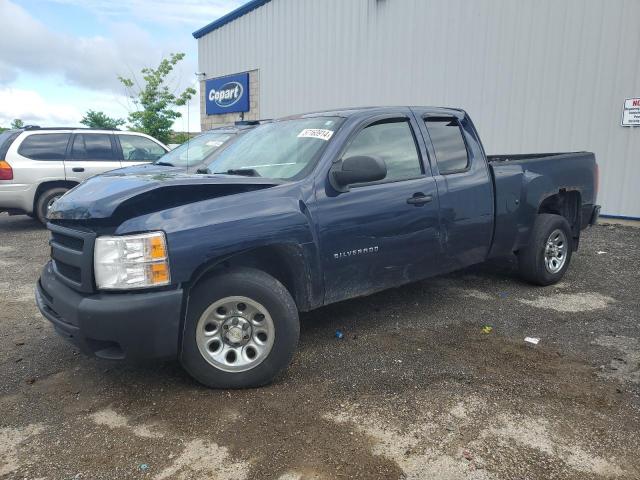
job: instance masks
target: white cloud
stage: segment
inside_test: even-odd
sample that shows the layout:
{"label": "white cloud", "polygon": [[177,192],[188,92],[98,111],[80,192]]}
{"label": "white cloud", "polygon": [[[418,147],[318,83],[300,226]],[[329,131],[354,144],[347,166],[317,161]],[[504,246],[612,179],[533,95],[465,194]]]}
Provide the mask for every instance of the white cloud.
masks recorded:
{"label": "white cloud", "polygon": [[27,124],[38,124],[42,126],[65,125],[77,125],[82,116],[82,112],[74,106],[64,103],[49,102],[36,92],[32,90],[27,90],[12,88],[0,88],[0,125],[8,127],[11,121],[17,118],[21,119]]}
{"label": "white cloud", "polygon": [[101,0],[53,0],[59,3],[69,4],[90,10],[96,14],[104,17],[123,18],[146,22],[161,23],[167,25],[181,24],[197,29],[207,24],[243,4],[247,0],[133,0],[123,1]]}
{"label": "white cloud", "polygon": [[94,89],[107,89],[120,92],[122,88],[117,78],[118,74],[130,75],[132,71],[139,71],[142,66],[158,62],[162,55],[161,48],[155,45],[149,35],[143,30],[132,24],[118,24],[113,27],[113,35],[109,38],[100,36],[84,37],[77,37],[53,31],[41,22],[37,20],[21,7],[7,0],[2,0],[0,6],[0,79],[14,79],[17,72],[36,73],[40,75],[55,74],[61,75],[67,83]]}
{"label": "white cloud", "polygon": [[[53,100],[35,90],[9,87],[0,87],[0,126],[8,128],[12,120],[17,118],[21,119],[27,124],[36,124],[42,126],[82,126],[78,124],[88,109],[105,112],[109,117],[126,119],[130,110],[126,97],[105,92],[98,92],[78,89],[63,99]],[[173,129],[177,131],[188,131],[195,132],[200,131],[198,100],[192,99],[189,110],[185,105],[176,109],[183,115],[174,122]]]}
{"label": "white cloud", "polygon": [[[243,2],[236,0],[205,2],[190,0],[186,2],[161,0],[134,0],[130,2],[114,2],[106,0],[53,0],[86,9],[96,16],[101,16],[108,28],[106,35],[77,36],[55,30],[37,19],[21,6],[8,0],[0,0],[0,125],[5,126],[14,118],[42,125],[76,125],[88,109],[103,111],[112,117],[125,118],[133,107],[127,100],[124,88],[117,79],[118,75],[140,78],[140,70],[147,66],[154,66],[171,52],[188,51],[191,41],[195,47],[195,40],[188,34],[173,35],[168,27],[166,36],[160,42],[140,26],[154,20],[170,22],[193,22],[197,29]],[[197,58],[193,55],[185,58],[177,67],[168,83],[176,92],[194,84]],[[175,120],[174,129],[199,131],[198,97],[191,101],[188,121],[186,108],[178,108],[184,117]],[[33,80],[27,86],[24,82],[25,75]]]}

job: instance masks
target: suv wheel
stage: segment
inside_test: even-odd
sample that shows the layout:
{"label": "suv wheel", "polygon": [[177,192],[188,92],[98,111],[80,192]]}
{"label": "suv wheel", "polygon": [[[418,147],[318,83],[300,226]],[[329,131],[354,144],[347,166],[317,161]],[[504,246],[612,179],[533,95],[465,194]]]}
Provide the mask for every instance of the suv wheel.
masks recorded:
{"label": "suv wheel", "polygon": [[573,248],[572,232],[569,223],[563,216],[552,214],[539,214],[536,219],[530,237],[529,245],[518,252],[518,263],[521,276],[527,281],[531,283],[544,286],[556,283],[562,278],[568,267],[571,259]]}
{"label": "suv wheel", "polygon": [[261,386],[271,382],[290,362],[299,339],[299,323],[296,305],[290,294],[280,282],[262,271],[246,268],[237,268],[203,281],[194,288],[190,296],[182,344],[181,361],[184,368],[197,380],[207,386],[215,388],[240,388]]}
{"label": "suv wheel", "polygon": [[34,213],[38,220],[43,224],[47,224],[47,217],[48,211],[55,201],[67,192],[70,189],[62,187],[58,187],[47,190],[41,193],[37,200]]}

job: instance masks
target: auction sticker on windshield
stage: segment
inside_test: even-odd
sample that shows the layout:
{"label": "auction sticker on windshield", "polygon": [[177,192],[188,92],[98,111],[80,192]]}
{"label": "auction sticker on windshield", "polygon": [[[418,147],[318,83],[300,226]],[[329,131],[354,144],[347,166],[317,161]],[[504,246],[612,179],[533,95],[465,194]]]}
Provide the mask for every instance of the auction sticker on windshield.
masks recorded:
{"label": "auction sticker on windshield", "polygon": [[326,141],[330,139],[334,132],[332,130],[324,129],[303,129],[298,135],[297,137],[302,138],[317,138]]}

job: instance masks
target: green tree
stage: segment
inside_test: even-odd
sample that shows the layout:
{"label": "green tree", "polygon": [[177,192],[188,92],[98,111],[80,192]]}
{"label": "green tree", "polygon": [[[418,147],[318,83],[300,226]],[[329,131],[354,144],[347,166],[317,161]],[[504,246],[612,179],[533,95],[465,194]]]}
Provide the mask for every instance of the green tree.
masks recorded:
{"label": "green tree", "polygon": [[14,119],[11,123],[11,129],[18,129],[23,128],[25,124],[24,123],[21,119]]}
{"label": "green tree", "polygon": [[190,135],[188,133],[184,132],[172,132],[169,143],[180,144],[184,143],[188,140],[190,139]]}
{"label": "green tree", "polygon": [[80,123],[90,128],[103,129],[115,129],[125,124],[125,120],[112,118],[100,111],[88,110],[84,117],[80,121]]}
{"label": "green tree", "polygon": [[188,87],[181,93],[177,95],[172,92],[170,87],[167,83],[167,78],[173,70],[176,64],[184,58],[184,53],[171,53],[168,59],[163,59],[157,68],[145,68],[141,70],[143,82],[142,86],[134,79],[119,76],[118,78],[128,91],[130,97],[139,109],[129,114],[128,119],[133,129],[150,135],[165,143],[170,142],[171,128],[175,119],[181,116],[180,112],[174,110],[175,107],[185,105],[196,92],[194,88]]}

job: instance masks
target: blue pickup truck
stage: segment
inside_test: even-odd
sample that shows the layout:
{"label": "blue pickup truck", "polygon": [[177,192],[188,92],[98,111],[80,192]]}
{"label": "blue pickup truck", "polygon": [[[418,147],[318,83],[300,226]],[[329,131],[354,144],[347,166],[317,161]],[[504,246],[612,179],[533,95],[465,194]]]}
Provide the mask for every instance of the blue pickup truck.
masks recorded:
{"label": "blue pickup truck", "polygon": [[209,387],[232,388],[263,385],[272,381],[290,362],[299,337],[298,312],[445,273],[500,256],[516,255],[522,277],[535,285],[549,285],[561,279],[579,242],[581,230],[596,222],[600,208],[596,204],[598,173],[594,155],[588,152],[487,156],[469,115],[458,109],[418,107],[378,107],[323,112],[296,116],[257,126],[215,153],[209,164],[192,174],[161,166],[136,172],[116,171],[89,179],[60,198],[49,212],[51,259],[45,266],[36,288],[37,306],[59,333],[90,354],[109,359],[177,358],[191,375]]}

